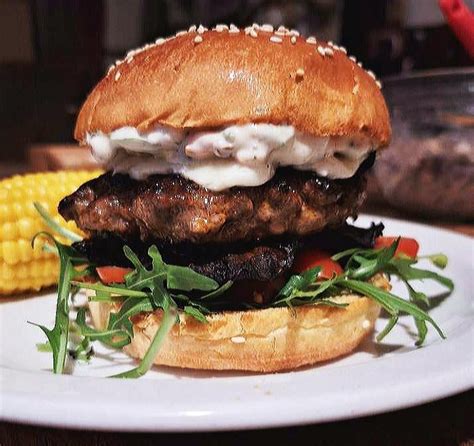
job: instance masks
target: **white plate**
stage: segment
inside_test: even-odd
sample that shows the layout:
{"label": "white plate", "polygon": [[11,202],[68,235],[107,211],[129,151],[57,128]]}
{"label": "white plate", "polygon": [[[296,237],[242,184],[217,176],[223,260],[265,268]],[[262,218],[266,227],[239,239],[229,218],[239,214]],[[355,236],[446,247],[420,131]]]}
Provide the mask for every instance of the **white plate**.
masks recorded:
{"label": "white plate", "polygon": [[[471,388],[474,384],[473,355],[473,240],[453,233],[415,224],[383,218],[387,234],[412,236],[420,241],[422,253],[445,252],[451,260],[445,274],[453,278],[456,284],[455,292],[446,299],[436,298],[436,306],[429,312],[449,337],[443,342],[431,328],[424,348],[414,348],[412,318],[405,317],[380,345],[368,339],[356,354],[339,360],[289,373],[264,375],[192,372],[173,369],[156,369],[139,380],[99,379],[127,368],[132,364],[125,356],[97,345],[97,354],[89,364],[77,364],[72,376],[55,376],[50,373],[50,354],[36,352],[35,343],[45,341],[39,329],[27,324],[27,320],[52,325],[55,301],[52,294],[0,304],[1,341],[0,345],[0,416],[4,419],[29,423],[80,428],[143,431],[191,431],[260,428],[321,422],[373,414],[406,407],[434,400]],[[444,289],[427,281],[421,286],[430,295],[439,294]],[[363,217],[357,223],[368,224],[373,218]],[[387,321],[378,319],[377,332]],[[396,284],[397,293],[403,289]]]}

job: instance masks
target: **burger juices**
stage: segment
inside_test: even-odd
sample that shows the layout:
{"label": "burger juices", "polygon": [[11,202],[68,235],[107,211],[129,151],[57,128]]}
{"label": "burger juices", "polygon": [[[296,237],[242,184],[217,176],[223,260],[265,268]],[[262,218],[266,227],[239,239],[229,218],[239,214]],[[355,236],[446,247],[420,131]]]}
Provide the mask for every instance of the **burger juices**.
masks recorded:
{"label": "burger juices", "polygon": [[[60,203],[59,210],[66,220],[74,220],[89,237],[73,245],[71,284],[97,291],[90,304],[95,330],[85,323],[85,313],[79,312],[77,323],[87,343],[97,338],[142,360],[138,368],[121,376],[139,376],[154,363],[181,367],[265,371],[289,369],[342,355],[354,349],[371,330],[382,306],[391,314],[393,327],[400,312],[411,313],[416,319],[421,342],[426,334],[426,321],[438,327],[422,309],[391,294],[386,273],[397,274],[404,268],[406,281],[412,280],[416,252],[402,258],[397,254],[398,239],[379,249],[372,249],[384,226],[377,224],[366,230],[347,225],[347,217],[356,217],[364,197],[365,173],[373,163],[376,151],[390,143],[389,115],[378,82],[337,45],[299,36],[298,31],[255,25],[244,30],[220,25],[211,30],[199,26],[131,52],[114,66],[91,93],[79,113],[75,135],[109,171],[102,176],[86,183]],[[88,265],[86,283],[80,276],[79,264]],[[451,287],[449,280],[430,272],[430,277]]]}

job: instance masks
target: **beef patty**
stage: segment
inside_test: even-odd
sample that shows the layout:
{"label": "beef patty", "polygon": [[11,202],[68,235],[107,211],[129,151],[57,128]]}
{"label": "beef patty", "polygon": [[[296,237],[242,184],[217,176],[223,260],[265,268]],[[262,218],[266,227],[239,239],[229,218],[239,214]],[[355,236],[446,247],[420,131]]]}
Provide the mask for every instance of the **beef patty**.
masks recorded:
{"label": "beef patty", "polygon": [[[383,224],[373,224],[368,228],[359,228],[345,224],[336,229],[326,229],[319,233],[301,238],[289,237],[278,237],[257,242],[197,245],[187,242],[171,245],[158,241],[153,242],[158,248],[166,263],[186,266],[223,284],[228,281],[270,281],[288,274],[293,265],[295,257],[301,249],[319,248],[331,253],[356,247],[365,248],[372,248],[376,237],[382,234]],[[74,244],[74,248],[92,262],[98,265],[132,266],[123,253],[123,246],[128,245],[148,269],[152,263],[147,251],[150,244],[145,244],[138,239],[125,240],[118,236],[110,233],[104,233]]]}
{"label": "beef patty", "polygon": [[256,240],[270,236],[286,234],[302,235],[319,231],[328,226],[337,226],[343,223],[347,217],[356,215],[364,197],[365,180],[362,167],[351,179],[333,180],[321,177],[313,173],[280,168],[271,180],[259,187],[236,187],[219,192],[210,191],[178,175],[155,175],[141,181],[131,179],[128,175],[107,173],[82,185],[77,191],[62,200],[59,205],[59,212],[67,220],[75,220],[79,227],[90,234],[102,232],[112,232],[124,238],[139,237],[142,241],[161,240],[172,243],[187,241],[194,243],[226,243],[240,241]]}

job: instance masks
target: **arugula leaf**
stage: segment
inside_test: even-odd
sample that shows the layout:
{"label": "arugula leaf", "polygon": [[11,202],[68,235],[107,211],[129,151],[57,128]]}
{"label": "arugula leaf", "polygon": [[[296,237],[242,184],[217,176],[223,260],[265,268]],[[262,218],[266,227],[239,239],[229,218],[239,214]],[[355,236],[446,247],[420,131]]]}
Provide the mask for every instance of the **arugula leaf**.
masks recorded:
{"label": "arugula leaf", "polygon": [[184,291],[198,290],[203,291],[213,291],[219,289],[219,284],[212,279],[196,272],[189,268],[180,266],[170,265],[166,265],[167,277],[167,288]]}
{"label": "arugula leaf", "polygon": [[172,294],[172,298],[176,301],[180,302],[184,312],[194,317],[201,322],[208,322],[204,316],[211,313],[210,309],[203,305],[197,302],[190,299],[189,297],[182,294]]}
{"label": "arugula leaf", "polygon": [[135,289],[142,289],[147,288],[151,290],[155,287],[157,282],[163,283],[166,281],[167,288],[185,291],[197,290],[206,291],[212,291],[218,289],[219,285],[212,279],[198,273],[189,268],[175,265],[169,265],[163,262],[161,255],[155,245],[148,249],[148,254],[152,261],[152,265],[151,270],[147,270],[143,265],[138,258],[128,246],[124,246],[124,253],[136,269],[126,276],[126,284],[128,288]]}
{"label": "arugula leaf", "polygon": [[105,292],[110,294],[114,294],[120,296],[135,297],[140,298],[147,297],[150,295],[145,292],[134,290],[129,289],[123,286],[116,285],[112,287],[112,286],[103,285],[103,284],[99,282],[95,283],[72,281],[71,284],[83,289],[87,289],[94,290],[100,292]]}
{"label": "arugula leaf", "polygon": [[[400,313],[405,313],[410,315],[414,318],[418,333],[418,338],[416,345],[422,344],[426,338],[427,330],[427,323],[433,325],[443,339],[445,335],[427,313],[417,306],[419,303],[428,304],[428,297],[423,293],[415,290],[409,282],[412,280],[427,279],[435,280],[445,286],[451,291],[454,286],[451,280],[432,271],[419,269],[412,266],[418,260],[395,255],[399,240],[398,238],[391,246],[381,249],[350,249],[334,255],[332,259],[336,261],[347,258],[344,274],[328,280],[310,283],[306,282],[298,275],[292,276],[280,292],[273,304],[274,306],[285,305],[292,306],[314,304],[344,290],[350,289],[355,292],[373,299],[380,303],[391,316],[389,322],[383,331],[378,336],[379,341],[396,325]],[[367,282],[368,279],[378,273],[384,273],[398,276],[406,284],[409,294],[410,301],[406,301]],[[447,259],[442,253],[434,256],[426,256],[436,265],[442,267],[446,265]]]}
{"label": "arugula leaf", "polygon": [[295,298],[290,302],[288,306],[293,307],[299,306],[302,305],[310,305],[314,306],[323,305],[338,308],[344,308],[348,306],[350,304],[336,302],[332,300],[329,298],[322,298],[309,301],[305,299],[301,299]]}
{"label": "arugula leaf", "polygon": [[215,290],[200,297],[199,299],[202,300],[211,300],[222,295],[229,289],[230,289],[233,284],[233,282],[232,281],[228,281]]}
{"label": "arugula leaf", "polygon": [[308,287],[308,291],[300,290],[296,290],[292,295],[293,298],[308,298],[310,302],[314,302],[316,298],[321,298],[322,295],[329,291],[339,282],[344,278],[335,276],[331,279],[328,279],[317,283],[313,283],[311,287]]}
{"label": "arugula leaf", "polygon": [[429,306],[429,301],[427,295],[424,293],[416,291],[410,284],[406,279],[405,281],[402,277],[402,279],[406,286],[408,290],[410,299],[415,303],[421,303],[427,306]]}
{"label": "arugula leaf", "polygon": [[360,254],[366,253],[371,251],[373,250],[366,249],[368,250],[364,250],[360,248],[352,248],[335,254],[331,256],[332,261],[337,261],[341,260],[346,257],[349,257],[356,253],[362,253]]}
{"label": "arugula leaf", "polygon": [[169,308],[163,311],[163,317],[160,325],[146,353],[140,363],[139,366],[131,370],[111,376],[114,378],[138,378],[142,376],[152,367],[154,360],[158,353],[166,337],[172,328],[177,318],[177,310],[176,306],[172,305]]}
{"label": "arugula leaf", "polygon": [[[34,325],[39,327],[45,334],[51,347],[53,355],[53,372],[58,374],[63,373],[67,354],[67,350],[69,330],[69,296],[71,292],[71,281],[78,273],[74,268],[72,255],[73,249],[60,243],[48,233],[42,232],[35,235],[31,242],[33,247],[38,237],[44,237],[50,240],[56,247],[60,260],[60,269],[55,321],[53,329],[48,329],[46,326],[30,322]],[[78,255],[73,258],[80,258]]]}
{"label": "arugula leaf", "polygon": [[85,336],[76,346],[76,347],[68,351],[69,355],[75,360],[79,360],[88,362],[94,353],[93,347],[92,347],[90,339]]}
{"label": "arugula leaf", "polygon": [[34,202],[33,204],[36,210],[40,215],[47,225],[54,231],[58,234],[69,240],[73,242],[77,242],[82,240],[81,236],[65,228],[60,225],[52,218],[44,207],[38,202]]}
{"label": "arugula leaf", "polygon": [[394,256],[400,239],[398,239],[388,247],[378,250],[372,250],[369,253],[365,252],[366,256],[362,253],[354,252],[351,257],[350,257],[346,267],[346,275],[353,279],[366,280],[383,270]]}
{"label": "arugula leaf", "polygon": [[42,343],[37,343],[36,346],[38,352],[45,352],[52,353],[52,348],[49,342],[46,342]]}
{"label": "arugula leaf", "polygon": [[394,314],[390,317],[388,324],[384,327],[384,328],[377,336],[376,338],[378,342],[382,341],[385,337],[393,328],[397,323],[398,321],[398,315]]}
{"label": "arugula leaf", "polygon": [[441,269],[445,269],[446,265],[447,267],[448,260],[447,256],[441,253],[436,253],[438,254],[434,254],[425,256],[419,256],[418,259],[422,259],[425,258],[429,260],[432,264]]}
{"label": "arugula leaf", "polygon": [[[320,301],[315,299],[322,299],[324,294],[330,290],[336,283],[342,279],[341,277],[334,277],[333,279],[329,279],[321,282],[310,282],[306,284],[304,280],[303,281],[299,280],[293,281],[291,279],[286,283],[293,287],[287,289],[283,298],[275,300],[273,306],[280,306],[284,304],[289,306],[303,304],[312,304]],[[310,275],[305,278],[309,279]],[[315,273],[313,270],[313,276]]]}
{"label": "arugula leaf", "polygon": [[99,340],[105,344],[113,348],[121,348],[130,343],[131,337],[127,331],[123,329],[115,329],[97,330],[87,325],[85,316],[86,312],[85,308],[81,308],[78,312],[76,318],[76,323],[79,328],[81,335],[91,341]]}
{"label": "arugula leaf", "polygon": [[389,268],[387,268],[387,272],[391,272],[396,274],[406,281],[416,280],[431,279],[446,287],[451,292],[454,288],[454,284],[452,280],[433,271],[415,268],[411,265],[416,264],[416,260],[408,258],[395,257],[390,261]]}
{"label": "arugula leaf", "polygon": [[[163,267],[164,264],[158,252],[154,252],[157,247],[151,246],[148,253],[152,259],[152,268],[149,272],[144,266],[133,251],[129,247],[125,245],[123,249],[125,255],[134,266],[134,270],[125,276],[125,280],[126,288],[131,289],[136,289],[140,290],[147,289],[151,291],[154,287],[155,279],[162,282],[166,280],[166,273]],[[151,252],[154,256],[150,255]]]}
{"label": "arugula leaf", "polygon": [[290,277],[290,278],[283,287],[278,294],[277,298],[281,296],[285,298],[290,298],[295,292],[304,290],[315,282],[318,276],[321,271],[321,267],[316,267],[308,270],[298,275],[294,275]]}
{"label": "arugula leaf", "polygon": [[[389,292],[383,290],[369,283],[348,279],[343,282],[344,287],[345,287],[362,294],[375,300],[393,317],[398,316],[400,312],[409,314],[417,320],[428,322],[435,328],[440,336],[445,340],[445,335],[432,318],[425,312],[414,304],[403,299]],[[423,343],[426,333],[422,330],[418,329],[418,333],[419,337],[418,344]],[[390,329],[394,325],[392,319],[389,324]],[[388,333],[389,330],[384,330],[384,335]]]}
{"label": "arugula leaf", "polygon": [[194,306],[192,306],[186,305],[188,306],[184,306],[183,310],[185,314],[187,314],[191,316],[197,320],[202,323],[208,323],[206,316],[202,313],[203,312]]}
{"label": "arugula leaf", "polygon": [[[132,316],[144,312],[154,311],[158,308],[162,308],[164,312],[162,323],[143,360],[138,368],[120,375],[122,377],[138,377],[147,371],[172,324],[177,321],[177,307],[168,289],[187,291],[194,290],[208,292],[199,299],[213,299],[223,294],[232,285],[230,281],[221,287],[212,279],[197,273],[189,268],[164,263],[158,250],[154,245],[147,251],[152,261],[152,268],[147,270],[130,248],[125,245],[124,252],[135,268],[132,272],[125,277],[125,285],[108,286],[98,283],[81,282],[76,280],[93,273],[92,265],[72,248],[60,243],[47,233],[39,233],[32,241],[32,245],[40,235],[51,241],[60,259],[60,272],[55,322],[53,330],[38,324],[48,338],[48,346],[53,354],[53,372],[63,373],[68,350],[68,342],[72,328],[77,327],[75,337],[79,336],[77,347],[68,352],[75,358],[88,358],[92,351],[89,343],[98,340],[114,348],[120,348],[129,343],[133,336]],[[89,326],[86,321],[85,309],[79,309],[74,326],[69,323],[69,297],[78,288],[96,290],[96,297],[90,299],[111,302],[125,298],[118,312],[110,314],[107,329],[98,330]],[[210,313],[206,307],[184,295],[176,295],[187,300],[182,311],[202,322],[206,321],[205,314]],[[74,234],[60,232],[54,221],[39,204],[36,208],[51,227],[61,235],[74,240],[79,240]],[[80,265],[84,265],[83,269],[75,269]]]}
{"label": "arugula leaf", "polygon": [[124,302],[117,313],[110,313],[108,327],[109,330],[125,330],[132,338],[133,334],[133,327],[130,318],[142,312],[150,312],[156,310],[149,298],[138,299],[134,298],[127,298]]}

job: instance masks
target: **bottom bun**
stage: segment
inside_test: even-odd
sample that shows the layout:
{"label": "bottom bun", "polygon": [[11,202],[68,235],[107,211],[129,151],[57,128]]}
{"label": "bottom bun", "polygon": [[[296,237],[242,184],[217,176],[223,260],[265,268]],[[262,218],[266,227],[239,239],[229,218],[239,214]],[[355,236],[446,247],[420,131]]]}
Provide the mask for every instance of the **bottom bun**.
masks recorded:
{"label": "bottom bun", "polygon": [[[371,299],[352,294],[344,294],[330,299],[339,303],[348,303],[347,307],[341,308],[322,305],[310,305],[293,308],[272,308],[257,310],[221,312],[212,314],[207,317],[208,323],[203,323],[186,314],[180,313],[180,323],[173,327],[154,361],[153,364],[195,369],[220,370],[237,370],[261,372],[274,372],[292,369],[332,359],[349,353],[354,350],[373,329],[380,312],[380,306]],[[161,322],[162,310],[151,313],[144,313],[133,319],[134,336],[131,343],[124,348],[125,352],[135,358],[143,358]],[[101,302],[90,302],[89,305],[94,325],[101,330],[106,325],[110,312],[118,310],[110,304]],[[373,283],[381,288],[389,289],[390,285],[385,277],[379,276]]]}

